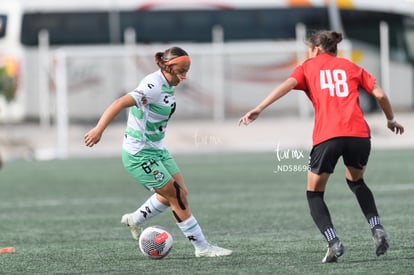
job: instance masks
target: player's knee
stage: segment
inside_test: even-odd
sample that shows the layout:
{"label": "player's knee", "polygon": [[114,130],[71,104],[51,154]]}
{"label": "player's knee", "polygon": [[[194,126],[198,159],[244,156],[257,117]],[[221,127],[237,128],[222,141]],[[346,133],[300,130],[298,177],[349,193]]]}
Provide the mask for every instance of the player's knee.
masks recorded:
{"label": "player's knee", "polygon": [[161,195],[157,193],[156,197],[158,201],[167,206],[170,206],[170,203],[168,199]]}
{"label": "player's knee", "polygon": [[366,185],[363,178],[360,178],[356,180],[351,180],[347,178],[346,180],[349,187],[352,192],[354,193],[360,188]]}

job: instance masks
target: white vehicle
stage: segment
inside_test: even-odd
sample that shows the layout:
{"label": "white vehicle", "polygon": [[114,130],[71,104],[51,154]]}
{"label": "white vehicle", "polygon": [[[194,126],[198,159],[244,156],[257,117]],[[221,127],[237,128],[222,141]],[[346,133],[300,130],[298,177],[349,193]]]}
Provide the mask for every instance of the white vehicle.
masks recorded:
{"label": "white vehicle", "polygon": [[[257,102],[257,98],[267,94],[281,79],[285,78],[298,62],[295,53],[272,55],[260,52],[262,45],[278,46],[280,41],[295,41],[297,23],[303,23],[308,30],[331,28],[332,16],[325,0],[306,1],[270,0],[245,1],[241,0],[202,1],[192,0],[120,0],[116,1],[106,0],[3,0],[0,9],[0,121],[11,121],[38,118],[42,108],[42,73],[48,75],[47,92],[53,98],[56,87],[54,71],[56,60],[52,58],[44,73],[39,63],[39,33],[46,29],[51,52],[63,46],[69,53],[88,52],[96,53],[105,48],[111,48],[111,52],[119,52],[113,56],[99,57],[85,56],[69,59],[67,63],[69,114],[72,119],[89,119],[97,117],[114,98],[134,87],[124,82],[125,69],[122,55],[125,31],[129,28],[135,31],[138,52],[140,45],[159,45],[150,49],[154,51],[163,50],[171,44],[178,44],[193,50],[204,49],[212,40],[212,29],[218,25],[223,27],[225,44],[236,49],[242,45],[251,49],[251,55],[226,55],[223,73],[225,96],[225,116],[239,115]],[[338,1],[337,4],[345,35],[352,43],[352,59],[380,78],[379,45],[379,22],[388,22],[390,39],[390,91],[392,101],[396,108],[409,109],[413,107],[414,16],[414,2],[407,0],[382,1],[360,0]],[[184,94],[187,115],[205,117],[210,114],[212,105],[216,102],[207,77],[214,68],[207,58],[198,57],[199,69],[194,61],[194,73],[190,76],[195,80],[185,87],[189,92]],[[153,68],[152,55],[145,56],[134,57],[137,72],[136,80]],[[285,109],[297,112],[294,100],[286,99]],[[375,109],[375,103],[366,100],[365,110]]]}

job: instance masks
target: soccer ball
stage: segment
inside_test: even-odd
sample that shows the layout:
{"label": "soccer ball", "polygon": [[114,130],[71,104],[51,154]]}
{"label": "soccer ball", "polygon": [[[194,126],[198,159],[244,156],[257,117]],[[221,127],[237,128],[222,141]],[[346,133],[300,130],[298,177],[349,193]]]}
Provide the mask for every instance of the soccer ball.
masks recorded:
{"label": "soccer ball", "polygon": [[144,255],[149,257],[153,259],[159,259],[163,258],[168,255],[172,248],[173,243],[173,239],[171,234],[164,228],[159,226],[150,226],[145,229],[140,235],[139,240],[139,247],[141,251]]}

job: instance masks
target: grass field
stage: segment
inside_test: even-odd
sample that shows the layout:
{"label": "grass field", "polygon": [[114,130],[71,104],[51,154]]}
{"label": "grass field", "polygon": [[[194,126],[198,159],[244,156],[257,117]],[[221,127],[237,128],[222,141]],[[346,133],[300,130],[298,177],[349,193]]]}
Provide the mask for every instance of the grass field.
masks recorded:
{"label": "grass field", "polygon": [[151,194],[133,181],[123,169],[120,158],[83,159],[37,162],[16,161],[7,163],[0,172],[0,247],[15,246],[16,253],[0,255],[0,274],[219,274],[413,274],[414,270],[414,150],[394,150],[390,151],[373,151],[365,179],[374,192],[382,219],[390,237],[390,249],[387,255],[379,257],[375,255],[369,228],[344,180],[341,160],[329,183],[326,198],[338,233],[347,250],[338,264],[321,264],[326,248],[326,244],[310,217],[305,196],[305,172],[299,170],[307,161],[307,151],[304,156],[287,154],[280,160],[274,152],[255,154],[177,155],[176,159],[181,168],[190,192],[190,206],[210,242],[233,249],[235,253],[230,257],[213,259],[195,258],[192,246],[182,235],[174,223],[169,212],[152,219],[147,225],[162,225],[171,231],[175,240],[173,249],[169,256],[161,260],[151,260],[141,255],[131,238],[129,230],[119,224],[122,214],[132,211]]}

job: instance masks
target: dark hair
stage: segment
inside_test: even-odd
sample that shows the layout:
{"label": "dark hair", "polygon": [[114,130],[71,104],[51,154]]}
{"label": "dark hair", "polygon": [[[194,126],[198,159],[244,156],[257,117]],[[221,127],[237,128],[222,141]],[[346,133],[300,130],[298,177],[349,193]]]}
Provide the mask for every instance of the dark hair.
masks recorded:
{"label": "dark hair", "polygon": [[323,51],[329,53],[337,55],[337,44],[341,42],[343,38],[343,37],[342,33],[326,30],[319,30],[310,35],[311,36],[307,39],[307,43],[309,47],[321,47]]}
{"label": "dark hair", "polygon": [[164,70],[166,67],[165,62],[167,62],[181,56],[188,56],[188,54],[186,51],[179,47],[172,47],[167,49],[163,52],[157,52],[155,55],[155,61],[158,66],[159,67]]}

